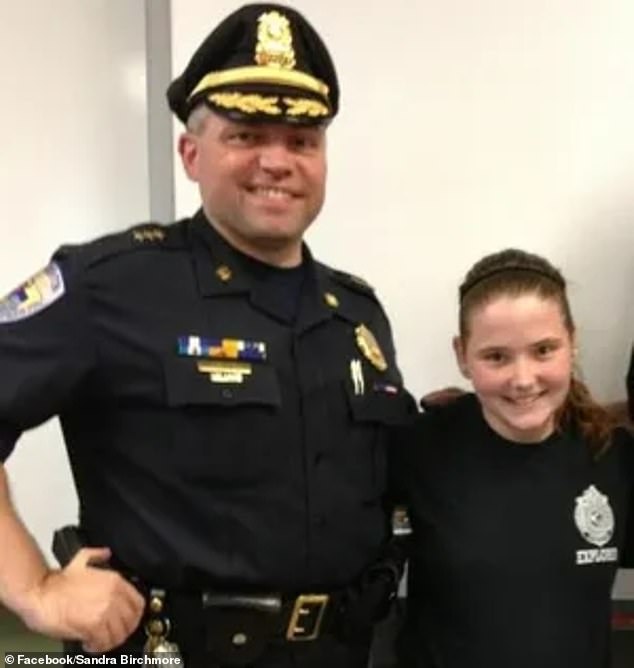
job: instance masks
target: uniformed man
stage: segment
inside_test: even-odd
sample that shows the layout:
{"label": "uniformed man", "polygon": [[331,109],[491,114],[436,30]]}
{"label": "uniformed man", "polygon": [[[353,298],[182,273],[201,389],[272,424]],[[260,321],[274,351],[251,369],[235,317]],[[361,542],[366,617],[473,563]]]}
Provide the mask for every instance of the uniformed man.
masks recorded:
{"label": "uniformed man", "polygon": [[224,20],[205,40],[168,91],[169,106],[186,126],[178,145],[184,169],[200,189],[202,208],[191,218],[168,225],[147,224],[80,246],[60,248],[47,266],[0,302],[0,462],[9,456],[20,434],[57,414],[61,421],[79,499],[82,548],[62,571],[50,570],[11,506],[5,473],[0,465],[0,598],[36,631],[75,641],[74,650],[117,653],[181,651],[190,666],[249,666],[365,667],[373,622],[383,613],[399,576],[397,562],[385,548],[390,532],[384,501],[386,439],[390,427],[404,422],[413,405],[402,387],[387,319],[371,287],[361,280],[316,262],[301,238],[322,207],[326,173],[326,129],[340,106],[336,69],[320,36],[296,10],[266,4],[243,7]]}

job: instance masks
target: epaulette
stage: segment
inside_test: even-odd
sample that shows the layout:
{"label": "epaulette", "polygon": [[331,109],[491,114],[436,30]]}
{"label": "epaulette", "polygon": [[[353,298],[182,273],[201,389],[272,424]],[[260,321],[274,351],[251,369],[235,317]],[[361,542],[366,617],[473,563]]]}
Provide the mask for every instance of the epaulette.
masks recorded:
{"label": "epaulette", "polygon": [[363,294],[370,296],[376,299],[375,291],[373,287],[362,278],[339,270],[331,269],[332,278],[352,289]]}
{"label": "epaulette", "polygon": [[122,254],[139,250],[154,249],[170,249],[183,247],[182,225],[175,223],[167,225],[152,222],[135,225],[126,230],[103,236],[84,244],[70,245],[64,245],[55,253],[56,257],[71,256],[79,259],[81,265],[88,267]]}

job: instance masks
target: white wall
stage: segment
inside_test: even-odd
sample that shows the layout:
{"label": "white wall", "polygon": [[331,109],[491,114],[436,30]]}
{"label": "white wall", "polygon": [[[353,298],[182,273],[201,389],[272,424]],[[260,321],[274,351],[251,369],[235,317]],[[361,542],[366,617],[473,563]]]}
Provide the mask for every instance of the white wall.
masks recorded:
{"label": "white wall", "polygon": [[[52,252],[62,243],[87,239],[148,218],[149,206],[147,166],[144,11],[144,0],[22,0],[0,3],[0,78],[2,82],[0,184],[2,259],[0,263],[0,294],[4,294],[46,263]],[[49,548],[53,528],[76,519],[77,505],[56,421],[24,436],[7,466],[18,508],[43,548]]]}
{"label": "white wall", "polygon": [[[634,51],[631,46],[634,5],[630,0],[450,0],[440,3],[429,0],[353,1],[299,0],[289,3],[306,13],[326,39],[338,66],[342,90],[342,108],[330,131],[330,178],[328,203],[309,236],[315,254],[335,265],[363,275],[376,286],[390,312],[406,381],[416,394],[460,380],[450,351],[450,338],[456,327],[456,287],[471,264],[485,253],[514,245],[545,254],[566,273],[581,336],[582,362],[595,393],[604,401],[622,396],[629,345],[634,333],[634,262],[634,131]],[[191,53],[214,24],[241,3],[224,0],[172,0],[173,68],[180,73]],[[188,215],[198,204],[196,192],[176,168],[176,211]]]}

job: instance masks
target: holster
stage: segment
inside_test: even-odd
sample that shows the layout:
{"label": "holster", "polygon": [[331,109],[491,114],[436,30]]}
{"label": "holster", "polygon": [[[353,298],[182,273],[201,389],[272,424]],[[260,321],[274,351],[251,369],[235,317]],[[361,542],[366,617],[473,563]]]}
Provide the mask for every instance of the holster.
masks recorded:
{"label": "holster", "polygon": [[370,631],[375,624],[386,618],[396,597],[408,554],[409,536],[394,535],[385,544],[377,560],[367,567],[356,584],[350,586],[347,591],[345,605],[341,615],[339,628],[335,632],[344,639],[352,639]]}
{"label": "holster", "polygon": [[61,567],[65,567],[73,558],[78,551],[87,545],[87,540],[80,527],[68,525],[56,530],[53,535],[52,548],[53,555],[54,555]]}

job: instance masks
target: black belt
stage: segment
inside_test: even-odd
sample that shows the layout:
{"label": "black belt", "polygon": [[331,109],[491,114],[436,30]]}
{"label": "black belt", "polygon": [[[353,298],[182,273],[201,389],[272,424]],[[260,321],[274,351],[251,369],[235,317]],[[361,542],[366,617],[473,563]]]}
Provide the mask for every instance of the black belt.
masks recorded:
{"label": "black belt", "polygon": [[[155,617],[168,619],[166,638],[184,648],[194,648],[195,653],[208,652],[220,655],[226,663],[231,664],[225,657],[246,655],[259,648],[259,654],[271,643],[292,643],[316,641],[325,634],[332,634],[345,643],[357,641],[370,635],[373,625],[385,616],[397,592],[399,572],[389,560],[373,563],[358,581],[343,589],[323,592],[309,592],[294,594],[264,594],[245,592],[206,591],[195,594],[174,591],[150,590],[148,609],[149,618],[145,622],[146,630]],[[163,596],[164,606],[156,605],[157,592]]]}
{"label": "black belt", "polygon": [[[356,598],[350,589],[292,595],[230,593],[214,591],[187,593],[139,586],[139,579],[135,577],[135,583],[147,597],[146,614],[140,627],[126,643],[110,655],[117,656],[121,653],[136,653],[147,649],[148,641],[154,638],[156,651],[164,651],[174,643],[187,663],[189,659],[196,659],[192,665],[221,666],[246,666],[254,663],[266,652],[267,647],[316,642],[327,636],[346,645],[355,646],[369,642],[373,623],[380,619],[386,598],[376,599]],[[82,653],[78,644],[74,643],[66,649]]]}
{"label": "black belt", "polygon": [[[303,641],[316,641],[324,634],[332,633],[347,644],[369,636],[373,624],[385,616],[396,594],[404,560],[400,539],[391,538],[382,549],[376,560],[367,567],[358,579],[343,590],[291,595],[269,595],[237,594],[212,591],[193,594],[153,589],[141,578],[122,568],[121,573],[146,595],[148,602],[146,616],[141,625],[119,650],[138,651],[142,645],[165,649],[175,641],[187,654],[220,656],[226,665],[245,665],[250,652],[256,658],[255,647],[262,653],[268,644],[275,642],[293,643]],[[87,541],[78,527],[65,527],[56,532],[53,548],[63,567]],[[80,653],[81,649],[74,642],[72,650]]]}
{"label": "black belt", "polygon": [[[195,594],[168,591],[163,592],[165,603],[165,617],[173,616],[172,621],[176,629],[184,624],[192,626],[192,620],[201,619],[207,614],[216,612],[218,616],[231,613],[239,621],[242,612],[245,617],[265,618],[271,621],[270,626],[275,637],[290,642],[312,641],[318,638],[321,634],[331,632],[339,615],[345,614],[346,590],[315,593],[302,593],[295,595],[271,594],[253,594],[207,591]],[[150,591],[150,610],[153,597]],[[162,590],[153,590],[154,594]]]}
{"label": "black belt", "polygon": [[190,654],[198,656],[207,654],[220,664],[246,665],[258,659],[270,644],[313,642],[341,627],[340,620],[345,613],[346,591],[303,593],[296,595],[232,593],[209,591],[196,594],[150,589],[146,617],[143,624],[146,634],[155,636],[156,644],[163,647],[167,643],[175,643],[184,655]]}

